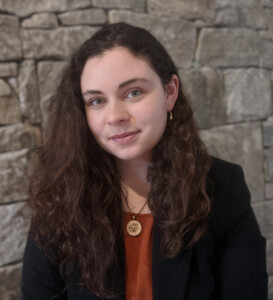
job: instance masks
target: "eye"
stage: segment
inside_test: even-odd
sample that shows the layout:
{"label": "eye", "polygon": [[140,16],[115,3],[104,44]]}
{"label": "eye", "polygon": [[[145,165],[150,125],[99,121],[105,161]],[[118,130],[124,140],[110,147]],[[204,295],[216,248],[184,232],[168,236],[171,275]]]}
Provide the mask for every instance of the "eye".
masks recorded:
{"label": "eye", "polygon": [[88,106],[98,106],[104,103],[104,100],[99,98],[98,98],[91,100],[88,102]]}
{"label": "eye", "polygon": [[138,96],[142,94],[142,91],[138,90],[133,90],[129,92],[127,96],[127,98],[133,98]]}

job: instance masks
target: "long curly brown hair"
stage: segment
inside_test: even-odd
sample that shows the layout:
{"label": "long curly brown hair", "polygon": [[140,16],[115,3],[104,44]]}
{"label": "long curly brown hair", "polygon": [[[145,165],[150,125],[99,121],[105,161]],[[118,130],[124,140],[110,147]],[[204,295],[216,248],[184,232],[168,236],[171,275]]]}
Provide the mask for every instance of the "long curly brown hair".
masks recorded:
{"label": "long curly brown hair", "polygon": [[[122,192],[119,172],[113,156],[102,149],[97,143],[88,127],[80,85],[80,80],[83,68],[87,60],[117,46],[125,47],[134,55],[145,59],[161,79],[163,86],[169,82],[173,74],[179,75],[172,60],[162,45],[145,29],[124,23],[117,23],[103,27],[83,44],[72,56],[69,64],[63,74],[61,82],[52,99],[49,116],[42,146],[38,150],[39,158],[37,167],[31,181],[29,201],[33,209],[33,215],[30,231],[34,240],[52,262],[58,264],[63,277],[66,264],[71,264],[80,271],[82,283],[92,292],[100,297],[110,297],[124,291],[118,290],[114,283],[120,267],[118,253],[123,236]],[[147,179],[152,185],[148,195],[148,204],[161,234],[161,252],[167,257],[174,257],[184,248],[192,247],[206,232],[208,218],[211,208],[211,203],[206,191],[207,174],[212,160],[198,134],[198,127],[193,116],[193,112],[179,79],[180,88],[177,100],[173,110],[173,120],[169,120],[162,138],[153,150],[153,161],[148,170]]]}

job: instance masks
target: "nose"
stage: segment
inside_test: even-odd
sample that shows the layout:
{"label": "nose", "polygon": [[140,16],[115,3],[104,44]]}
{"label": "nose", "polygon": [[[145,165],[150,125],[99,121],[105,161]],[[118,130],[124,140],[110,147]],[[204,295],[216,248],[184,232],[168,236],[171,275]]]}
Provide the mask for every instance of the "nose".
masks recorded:
{"label": "nose", "polygon": [[130,118],[130,116],[126,107],[126,105],[123,101],[119,100],[115,100],[117,101],[112,101],[109,107],[107,118],[107,123],[110,125],[116,125],[128,122]]}

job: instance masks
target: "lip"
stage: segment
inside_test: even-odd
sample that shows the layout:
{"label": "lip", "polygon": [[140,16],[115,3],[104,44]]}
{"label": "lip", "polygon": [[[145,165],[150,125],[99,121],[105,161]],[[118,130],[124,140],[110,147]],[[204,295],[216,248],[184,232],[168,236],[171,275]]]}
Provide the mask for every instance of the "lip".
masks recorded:
{"label": "lip", "polygon": [[137,136],[140,131],[138,130],[139,131],[126,132],[119,135],[115,135],[111,137],[110,138],[110,139],[119,144],[125,144],[129,143]]}

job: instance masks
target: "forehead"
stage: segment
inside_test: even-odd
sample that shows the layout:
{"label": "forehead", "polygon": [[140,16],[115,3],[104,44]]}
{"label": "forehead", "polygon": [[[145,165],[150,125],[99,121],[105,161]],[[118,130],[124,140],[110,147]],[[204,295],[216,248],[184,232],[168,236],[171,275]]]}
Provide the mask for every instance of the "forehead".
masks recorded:
{"label": "forehead", "polygon": [[83,69],[81,80],[81,88],[83,92],[86,89],[92,88],[99,89],[103,90],[107,88],[116,88],[119,84],[128,80],[132,78],[146,78],[152,81],[156,82],[160,82],[160,79],[153,69],[152,69],[147,61],[143,58],[133,55],[130,51],[125,48],[119,47],[109,50],[105,51],[102,55],[96,56],[88,59]]}

